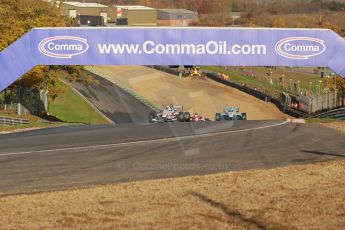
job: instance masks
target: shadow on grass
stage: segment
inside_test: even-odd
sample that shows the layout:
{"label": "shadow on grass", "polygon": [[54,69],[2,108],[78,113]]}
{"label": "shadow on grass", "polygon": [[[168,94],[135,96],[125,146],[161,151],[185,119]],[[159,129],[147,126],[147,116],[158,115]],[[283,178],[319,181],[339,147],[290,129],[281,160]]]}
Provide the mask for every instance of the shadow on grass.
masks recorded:
{"label": "shadow on grass", "polygon": [[318,155],[327,156],[331,156],[340,157],[344,158],[345,156],[345,155],[340,154],[330,153],[318,151],[302,150],[302,152],[314,154]]}
{"label": "shadow on grass", "polygon": [[232,217],[237,219],[241,221],[254,226],[258,228],[259,229],[264,229],[262,230],[268,229],[266,226],[259,222],[249,218],[247,218],[240,213],[240,212],[232,210],[227,207],[223,204],[212,199],[200,193],[196,192],[191,192],[190,194],[198,198],[206,203],[207,203],[213,207],[217,208],[223,211],[223,213],[229,217]]}

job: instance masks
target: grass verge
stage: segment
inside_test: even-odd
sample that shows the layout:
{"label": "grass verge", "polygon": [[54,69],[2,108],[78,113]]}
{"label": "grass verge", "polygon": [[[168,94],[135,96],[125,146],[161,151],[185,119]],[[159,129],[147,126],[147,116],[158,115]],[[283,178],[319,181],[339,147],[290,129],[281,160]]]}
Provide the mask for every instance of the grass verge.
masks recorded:
{"label": "grass verge", "polygon": [[305,118],[306,122],[311,123],[331,123],[344,122],[345,124],[345,121],[343,120],[336,119],[326,118],[306,118],[306,120]]}
{"label": "grass verge", "polygon": [[2,126],[0,123],[0,132],[7,132],[21,130],[26,130],[36,128],[56,127],[65,125],[67,124],[61,123],[50,123],[46,122],[41,118],[37,116],[31,115],[18,115],[13,112],[15,111],[0,111],[0,116],[8,117],[13,118],[27,119],[30,123],[28,124],[9,126]]}
{"label": "grass verge", "polygon": [[63,92],[53,101],[50,102],[49,109],[49,113],[65,122],[74,123],[100,124],[108,124],[109,122],[97,111],[86,101],[71,88],[71,87],[60,81],[59,83],[61,88]]}
{"label": "grass verge", "polygon": [[45,123],[35,122],[31,122],[33,123],[23,125],[5,126],[0,126],[0,132],[14,131],[21,130],[37,128],[43,128],[52,127],[56,127],[66,125],[62,123],[61,124]]}

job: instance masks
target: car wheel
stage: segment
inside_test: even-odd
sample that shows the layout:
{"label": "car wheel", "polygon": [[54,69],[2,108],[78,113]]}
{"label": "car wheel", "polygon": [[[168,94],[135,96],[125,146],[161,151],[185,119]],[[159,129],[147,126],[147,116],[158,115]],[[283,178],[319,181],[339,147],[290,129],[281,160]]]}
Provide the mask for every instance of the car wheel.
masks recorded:
{"label": "car wheel", "polygon": [[154,113],[150,113],[149,116],[149,123],[154,123],[155,117],[156,119],[156,114]]}
{"label": "car wheel", "polygon": [[184,115],[184,121],[186,122],[190,122],[191,120],[191,116],[189,112],[185,112]]}
{"label": "car wheel", "polygon": [[180,122],[184,122],[184,113],[183,112],[179,112],[178,115],[177,120]]}
{"label": "car wheel", "polygon": [[220,121],[221,119],[221,114],[220,113],[216,113],[215,116],[215,121]]}

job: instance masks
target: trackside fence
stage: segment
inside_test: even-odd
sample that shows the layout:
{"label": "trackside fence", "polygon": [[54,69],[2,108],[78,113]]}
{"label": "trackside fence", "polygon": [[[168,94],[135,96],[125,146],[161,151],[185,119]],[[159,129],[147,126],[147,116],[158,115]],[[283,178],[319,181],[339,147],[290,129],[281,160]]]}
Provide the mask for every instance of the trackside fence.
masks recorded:
{"label": "trackside fence", "polygon": [[[287,114],[293,117],[302,118],[311,117],[345,119],[345,98],[343,92],[326,92],[311,96],[294,96],[288,93],[283,92],[283,93],[268,91],[264,88],[257,87],[253,87],[235,82],[228,79],[224,79],[221,75],[210,71],[204,71],[207,77],[210,79],[239,90],[255,97],[261,100],[275,104],[278,109]],[[178,76],[184,76],[184,72],[176,69],[170,68],[167,66],[147,66],[149,67],[172,74]],[[331,111],[324,112],[324,111],[329,110]]]}
{"label": "trackside fence", "polygon": [[2,116],[0,116],[0,126],[8,126],[23,125],[31,123],[26,119],[14,118]]}
{"label": "trackside fence", "polygon": [[342,94],[341,96],[340,93],[337,93],[333,91],[331,92],[327,92],[317,95],[310,97],[310,105],[311,103],[310,109],[310,113],[313,113],[324,110],[333,109],[337,108],[342,106],[343,102]]}

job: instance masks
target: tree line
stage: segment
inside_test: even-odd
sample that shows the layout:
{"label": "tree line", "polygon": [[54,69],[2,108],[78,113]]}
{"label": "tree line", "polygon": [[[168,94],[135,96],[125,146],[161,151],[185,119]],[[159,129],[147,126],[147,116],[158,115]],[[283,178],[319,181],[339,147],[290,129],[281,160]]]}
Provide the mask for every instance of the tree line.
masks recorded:
{"label": "tree line", "polygon": [[[342,15],[344,15],[345,1],[343,0],[252,0],[218,0],[216,1],[204,0],[115,0],[98,0],[97,2],[107,5],[141,5],[150,6],[156,8],[182,8],[199,12],[199,21],[193,24],[195,26],[232,26],[235,24],[236,26],[261,27],[282,27],[305,28],[330,28],[345,36],[345,21]],[[240,12],[241,16],[234,21],[230,12]],[[95,2],[95,0],[84,0],[87,2]]]}
{"label": "tree line", "polygon": [[[71,19],[61,16],[58,8],[46,2],[34,0],[0,0],[0,52],[34,27],[63,27],[71,25],[73,22]],[[71,81],[83,81],[87,83],[91,83],[93,79],[85,76],[80,67],[60,66],[61,67],[47,66],[37,66],[30,71],[6,89],[6,100],[9,101],[16,100],[17,93],[19,88],[24,88],[30,90],[48,89],[50,97],[54,99],[61,91],[58,86],[57,81],[58,77],[64,76]]]}
{"label": "tree line", "polygon": [[320,11],[318,10],[341,11],[345,5],[344,1],[338,0],[288,0],[290,1],[282,0],[219,0],[215,1],[205,0],[133,0],[85,0],[82,2],[98,2],[107,5],[143,5],[158,8],[183,8],[197,11],[201,14],[208,14],[226,11],[245,12],[249,12],[254,10],[257,8],[263,8],[272,14],[280,14],[303,13],[312,13]]}

